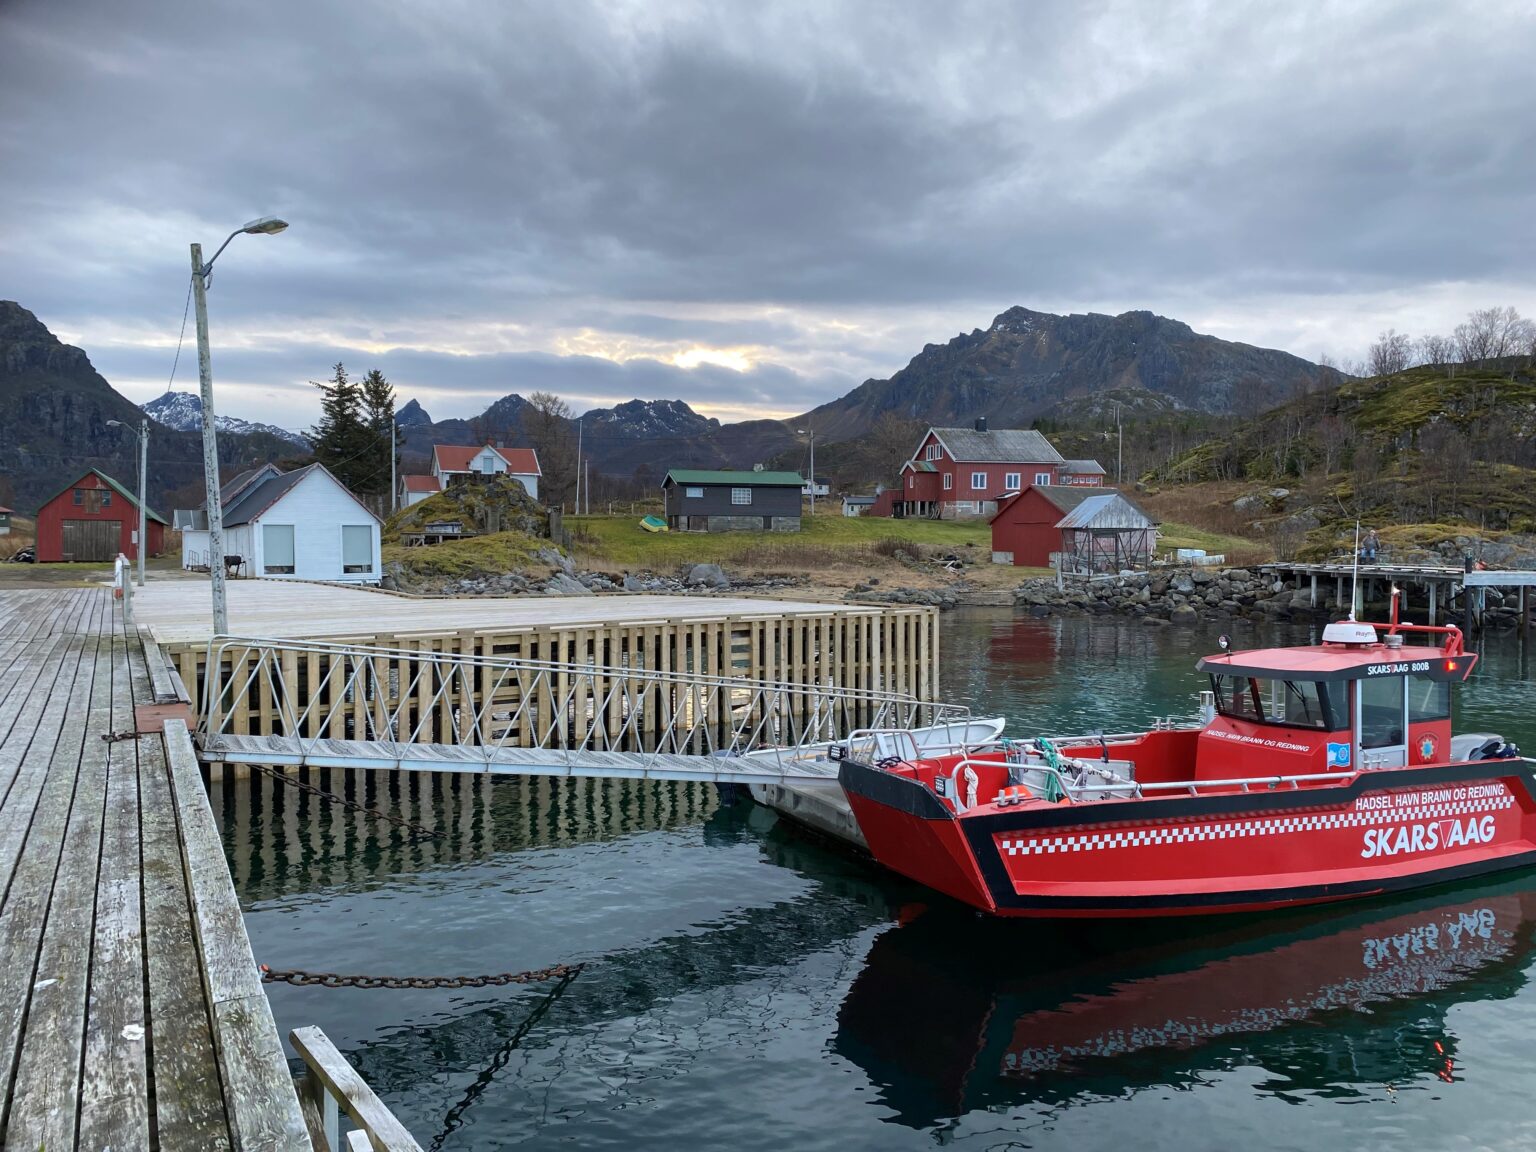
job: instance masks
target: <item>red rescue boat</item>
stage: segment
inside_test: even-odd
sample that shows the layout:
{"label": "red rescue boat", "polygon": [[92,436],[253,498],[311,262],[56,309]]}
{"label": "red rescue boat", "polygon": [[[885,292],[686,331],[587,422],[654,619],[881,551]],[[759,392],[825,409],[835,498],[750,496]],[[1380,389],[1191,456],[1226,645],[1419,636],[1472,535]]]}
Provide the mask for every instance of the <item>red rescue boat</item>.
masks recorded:
{"label": "red rescue boat", "polygon": [[1536,864],[1536,764],[1494,733],[1451,735],[1451,691],[1477,664],[1457,628],[1399,624],[1394,600],[1393,622],[1381,628],[1349,620],[1328,625],[1321,644],[1216,654],[1198,662],[1212,684],[1202,699],[1202,724],[1107,737],[1008,741],[871,762],[856,739],[845,746],[839,779],[874,857],[889,868],[993,915],[1043,917],[1133,917],[1253,911],[1374,896]]}

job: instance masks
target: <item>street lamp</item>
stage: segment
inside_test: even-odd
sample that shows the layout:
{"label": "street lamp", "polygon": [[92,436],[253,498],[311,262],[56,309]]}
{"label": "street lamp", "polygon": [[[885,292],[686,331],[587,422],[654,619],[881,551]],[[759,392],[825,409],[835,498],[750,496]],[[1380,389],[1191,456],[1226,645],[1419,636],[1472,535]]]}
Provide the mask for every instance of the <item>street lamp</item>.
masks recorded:
{"label": "street lamp", "polygon": [[815,432],[813,428],[807,430],[803,429],[795,431],[797,435],[809,435],[809,454],[810,460],[809,469],[811,474],[809,483],[810,503],[809,515],[814,517],[816,490],[815,461],[814,448]]}
{"label": "street lamp", "polygon": [[[137,535],[137,562],[138,566],[137,583],[142,588],[145,584],[145,555],[147,547],[147,522],[146,499],[147,469],[148,418],[143,418],[137,433],[140,443],[138,482],[139,525]],[[132,429],[131,425],[122,421],[108,420],[106,425]]]}
{"label": "street lamp", "polygon": [[202,432],[209,548],[209,564],[212,589],[214,635],[228,634],[222,516],[207,317],[206,294],[213,264],[232,240],[239,234],[274,235],[288,228],[287,222],[275,217],[263,217],[246,224],[229,235],[210,260],[203,262],[201,244],[193,243],[190,248],[195,303],[202,416]]}

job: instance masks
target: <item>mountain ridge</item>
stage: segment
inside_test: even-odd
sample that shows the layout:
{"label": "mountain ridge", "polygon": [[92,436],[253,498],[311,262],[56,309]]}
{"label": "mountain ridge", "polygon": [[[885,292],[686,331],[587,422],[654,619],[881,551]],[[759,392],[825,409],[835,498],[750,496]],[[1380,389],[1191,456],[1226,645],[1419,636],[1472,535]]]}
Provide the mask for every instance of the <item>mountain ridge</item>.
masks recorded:
{"label": "mountain ridge", "polygon": [[[202,424],[202,404],[200,395],[187,392],[168,391],[140,406],[144,413],[165,427],[180,431],[200,431]],[[265,433],[289,442],[301,451],[308,452],[312,447],[310,440],[302,434],[269,424],[248,421],[238,417],[215,415],[215,426],[219,434],[242,434]]]}

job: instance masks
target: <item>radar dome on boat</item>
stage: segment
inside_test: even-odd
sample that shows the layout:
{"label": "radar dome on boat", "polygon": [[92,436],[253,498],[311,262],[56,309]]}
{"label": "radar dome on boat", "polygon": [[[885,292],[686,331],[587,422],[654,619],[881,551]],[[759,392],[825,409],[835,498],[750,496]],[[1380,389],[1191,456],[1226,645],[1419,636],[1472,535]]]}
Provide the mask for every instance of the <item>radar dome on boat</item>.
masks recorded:
{"label": "radar dome on boat", "polygon": [[1377,643],[1378,637],[1374,627],[1367,623],[1345,620],[1331,623],[1325,627],[1322,638],[1325,643],[1335,643],[1353,645],[1367,645]]}

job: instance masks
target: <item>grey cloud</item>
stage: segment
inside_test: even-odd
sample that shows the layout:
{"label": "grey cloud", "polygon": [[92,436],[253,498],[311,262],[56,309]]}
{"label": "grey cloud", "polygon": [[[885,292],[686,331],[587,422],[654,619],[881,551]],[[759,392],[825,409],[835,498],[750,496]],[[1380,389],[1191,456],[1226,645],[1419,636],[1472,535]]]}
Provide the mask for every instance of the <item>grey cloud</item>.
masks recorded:
{"label": "grey cloud", "polygon": [[[918,347],[838,333],[830,322],[851,312],[990,316],[1014,303],[1121,301],[1166,310],[1195,301],[1312,300],[1319,315],[1346,293],[1408,290],[1453,279],[1513,284],[1531,295],[1529,189],[1536,180],[1536,90],[1527,79],[1536,33],[1528,6],[1481,3],[1476,13],[1416,0],[1320,9],[1235,4],[789,3],[771,5],[421,4],[265,3],[261,20],[233,1],[13,0],[0,11],[0,213],[14,225],[0,235],[1,292],[75,330],[174,328],[185,293],[187,240],[216,244],[229,227],[268,210],[293,220],[288,235],[232,249],[212,295],[217,329],[377,334],[376,344],[423,332],[450,350],[454,331],[510,323],[530,348],[553,348],[575,328],[658,341],[765,345],[804,370],[769,382],[699,370],[521,366],[550,380],[587,379],[720,397],[804,397],[860,373],[889,375]],[[311,353],[294,337],[248,371],[279,374]],[[500,367],[455,368],[476,380]]]}

